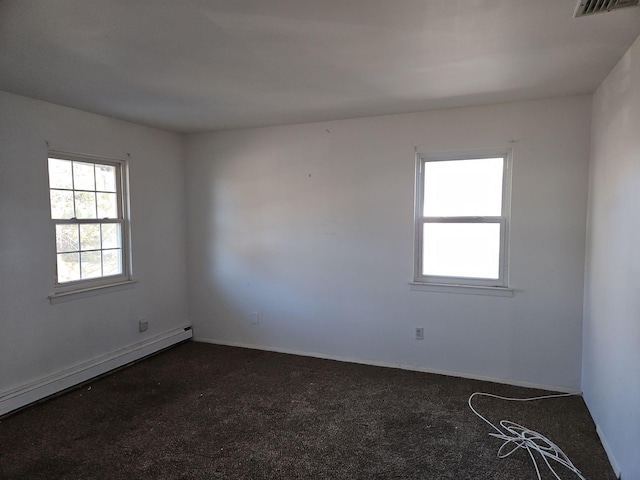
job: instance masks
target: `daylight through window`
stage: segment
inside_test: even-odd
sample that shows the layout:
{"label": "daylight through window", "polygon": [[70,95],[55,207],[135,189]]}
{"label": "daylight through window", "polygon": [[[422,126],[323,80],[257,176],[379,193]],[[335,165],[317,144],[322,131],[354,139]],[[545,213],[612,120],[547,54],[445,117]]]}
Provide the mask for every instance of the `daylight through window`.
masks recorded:
{"label": "daylight through window", "polygon": [[101,160],[99,161],[52,154],[48,160],[51,216],[55,228],[56,248],[56,284],[89,286],[116,282],[127,277],[126,265],[125,218],[123,211],[122,162]]}
{"label": "daylight through window", "polygon": [[507,227],[509,200],[508,176],[509,156],[507,152],[492,154],[431,156],[419,155],[417,161],[416,192],[416,268],[414,280],[418,282],[469,285],[506,286]]}

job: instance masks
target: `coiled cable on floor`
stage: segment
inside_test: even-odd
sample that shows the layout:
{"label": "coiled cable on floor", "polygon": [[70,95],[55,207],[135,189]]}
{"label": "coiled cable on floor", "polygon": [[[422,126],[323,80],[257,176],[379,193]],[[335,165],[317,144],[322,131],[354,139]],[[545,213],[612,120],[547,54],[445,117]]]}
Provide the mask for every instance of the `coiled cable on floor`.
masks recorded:
{"label": "coiled cable on floor", "polygon": [[475,396],[484,396],[509,401],[517,401],[522,402],[565,397],[579,395],[578,393],[559,394],[527,398],[514,398],[504,397],[487,393],[475,392],[469,397],[468,404],[473,413],[494,429],[498,433],[488,433],[491,436],[504,441],[498,450],[498,458],[506,458],[519,449],[525,449],[532,460],[538,480],[542,480],[539,463],[536,453],[540,456],[546,465],[557,480],[562,480],[550,462],[556,462],[563,466],[582,480],[587,480],[561,449],[544,435],[508,420],[499,421],[502,430],[488,420],[473,407],[472,401]]}

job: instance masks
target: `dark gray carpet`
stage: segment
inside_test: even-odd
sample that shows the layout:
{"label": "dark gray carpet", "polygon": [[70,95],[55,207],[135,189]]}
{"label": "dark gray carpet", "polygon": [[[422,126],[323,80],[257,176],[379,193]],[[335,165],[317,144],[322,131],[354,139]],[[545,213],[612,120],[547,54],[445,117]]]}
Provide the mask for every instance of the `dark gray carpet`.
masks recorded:
{"label": "dark gray carpet", "polygon": [[[56,398],[31,407],[0,421],[0,479],[461,479],[536,479],[528,454],[523,449],[507,459],[498,459],[495,454],[501,442],[488,436],[489,428],[466,407],[469,395],[478,390],[506,396],[535,396],[546,392],[451,377],[189,342]],[[615,479],[595,432],[594,425],[580,397],[516,404],[480,398],[475,405],[492,420],[510,419],[542,433],[559,445],[589,480]],[[577,478],[559,468],[564,480]]]}

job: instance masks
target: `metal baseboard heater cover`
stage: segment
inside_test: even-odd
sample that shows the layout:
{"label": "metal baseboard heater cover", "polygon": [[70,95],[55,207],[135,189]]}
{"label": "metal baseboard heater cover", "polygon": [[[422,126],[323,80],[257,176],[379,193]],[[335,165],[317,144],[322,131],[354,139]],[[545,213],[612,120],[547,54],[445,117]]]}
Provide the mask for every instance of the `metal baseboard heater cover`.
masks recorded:
{"label": "metal baseboard heater cover", "polygon": [[575,18],[599,13],[603,13],[622,8],[638,6],[640,5],[640,0],[579,0],[574,14]]}

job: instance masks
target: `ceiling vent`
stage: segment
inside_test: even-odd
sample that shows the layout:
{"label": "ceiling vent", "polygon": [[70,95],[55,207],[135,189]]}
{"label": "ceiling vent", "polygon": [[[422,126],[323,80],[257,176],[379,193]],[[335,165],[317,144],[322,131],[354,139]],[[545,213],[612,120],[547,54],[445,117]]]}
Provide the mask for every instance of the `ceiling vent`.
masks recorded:
{"label": "ceiling vent", "polygon": [[621,8],[627,7],[631,7],[640,5],[640,0],[579,0],[574,15],[575,18],[598,13],[602,13]]}

